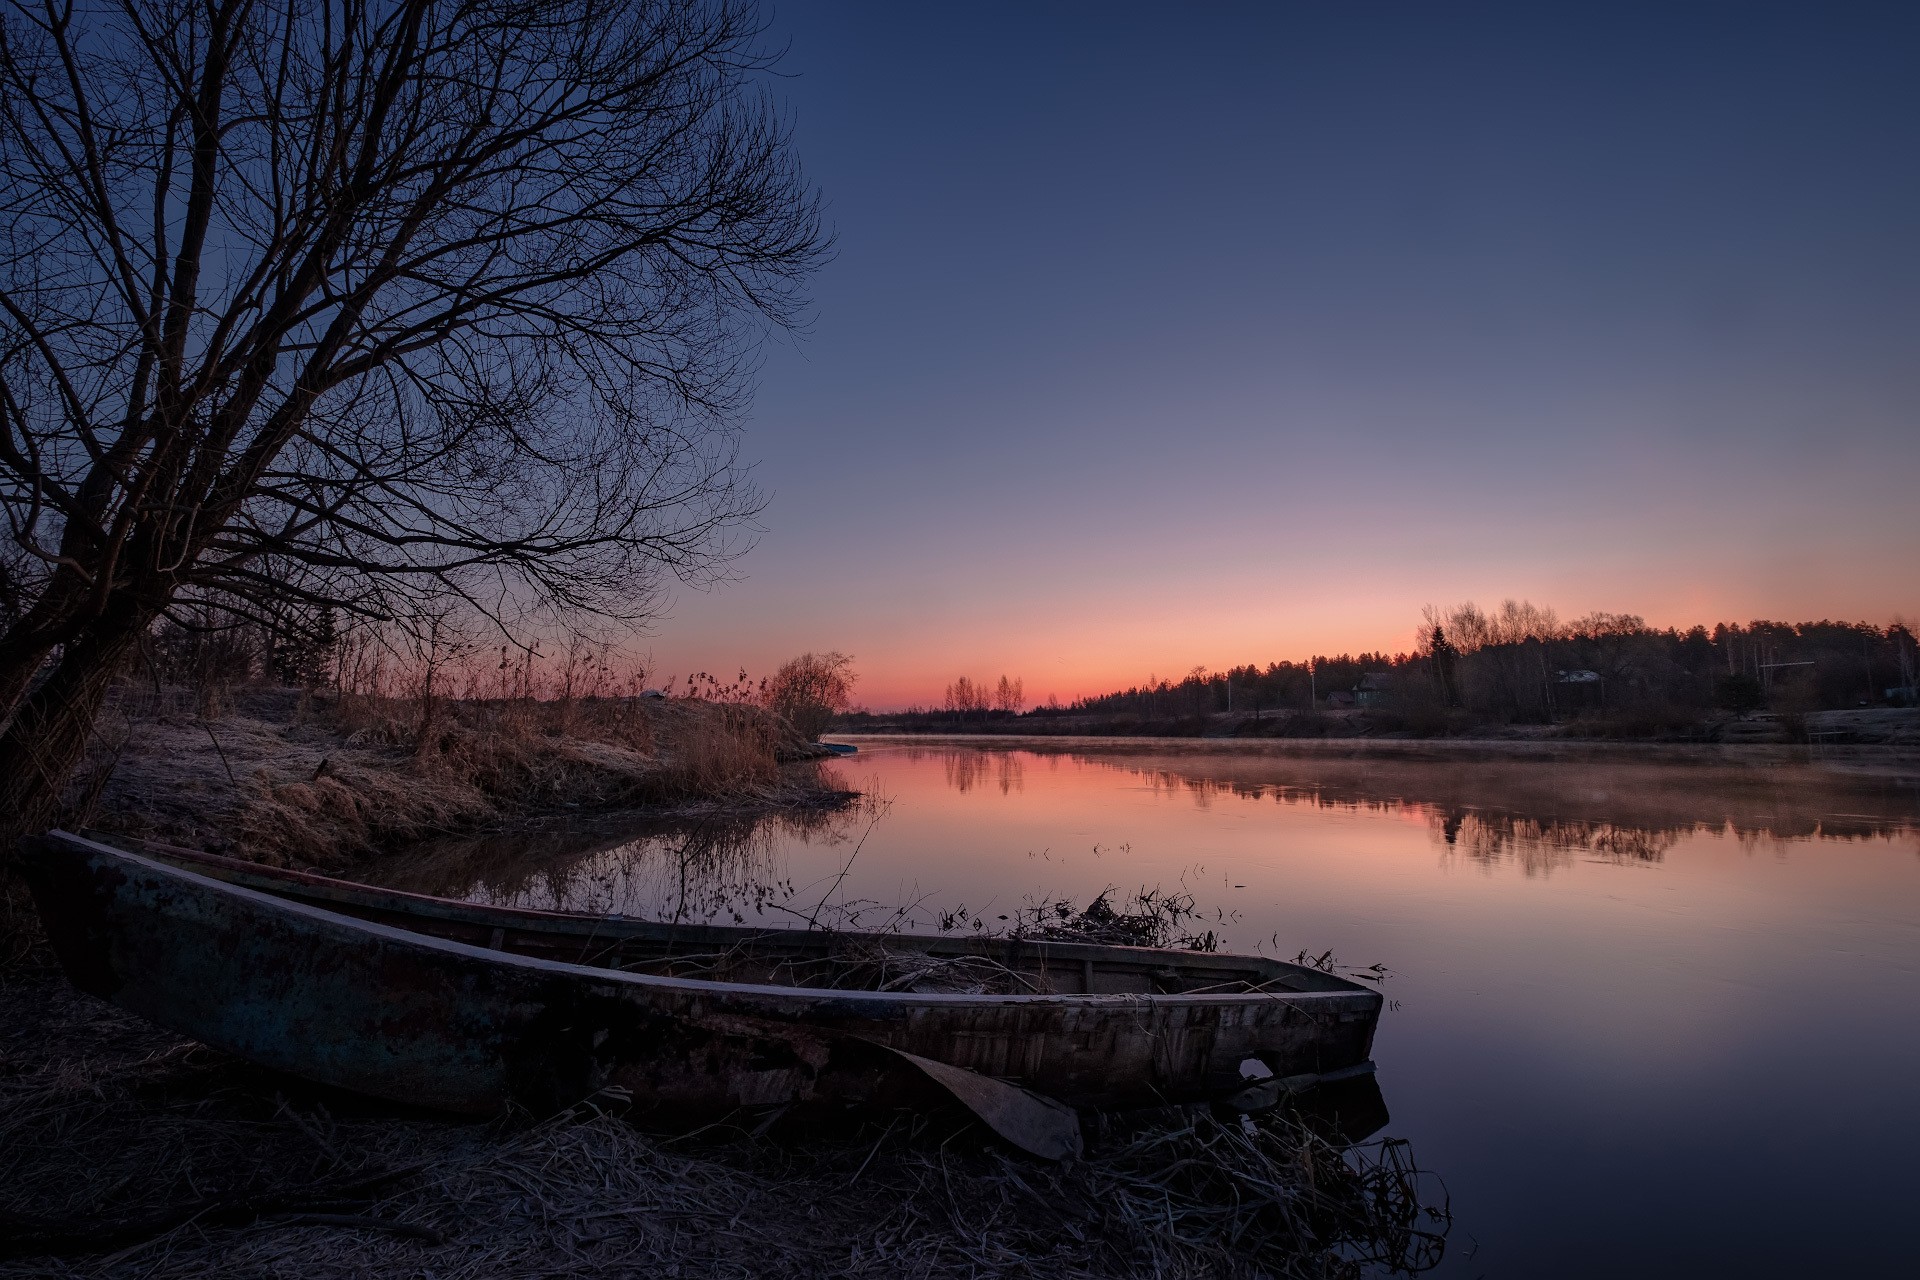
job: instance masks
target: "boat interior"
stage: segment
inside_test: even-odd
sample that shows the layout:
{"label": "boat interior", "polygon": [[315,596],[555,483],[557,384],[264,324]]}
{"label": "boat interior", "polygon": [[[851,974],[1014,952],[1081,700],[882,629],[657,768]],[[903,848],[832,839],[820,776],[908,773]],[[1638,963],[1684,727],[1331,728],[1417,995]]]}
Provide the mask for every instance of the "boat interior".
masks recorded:
{"label": "boat interior", "polygon": [[659,976],[819,989],[1001,995],[1214,995],[1357,990],[1355,983],[1309,967],[1251,956],[1102,945],[1037,937],[887,934],[675,924],[615,916],[558,913],[500,907],[416,894],[275,868],[147,841],[87,833],[85,838],[215,879],[352,917],[505,953]]}

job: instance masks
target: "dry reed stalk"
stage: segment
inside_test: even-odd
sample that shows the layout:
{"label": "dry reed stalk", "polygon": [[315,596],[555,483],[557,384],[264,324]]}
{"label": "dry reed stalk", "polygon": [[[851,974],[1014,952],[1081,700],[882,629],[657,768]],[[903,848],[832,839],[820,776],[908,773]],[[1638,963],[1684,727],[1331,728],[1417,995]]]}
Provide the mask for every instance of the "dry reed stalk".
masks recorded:
{"label": "dry reed stalk", "polygon": [[126,706],[131,739],[117,770],[100,791],[99,827],[289,865],[338,868],[415,842],[543,811],[596,809],[717,810],[816,802],[826,794],[817,780],[782,769],[801,747],[780,722],[754,707],[662,699],[578,698],[565,705],[531,701],[441,702],[428,740],[419,740],[419,708],[410,700],[359,692],[321,701],[289,691],[240,691],[210,747],[208,725],[191,715]]}

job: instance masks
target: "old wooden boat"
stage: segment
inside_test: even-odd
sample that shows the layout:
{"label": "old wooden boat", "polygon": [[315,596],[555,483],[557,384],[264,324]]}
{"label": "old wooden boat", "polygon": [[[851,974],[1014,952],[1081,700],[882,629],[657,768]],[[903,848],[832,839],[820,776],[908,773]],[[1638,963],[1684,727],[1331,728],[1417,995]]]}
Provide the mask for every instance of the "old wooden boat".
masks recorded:
{"label": "old wooden boat", "polygon": [[870,1100],[898,1087],[899,1060],[979,1109],[1011,1104],[1007,1084],[1080,1108],[1116,1108],[1216,1099],[1279,1082],[1342,1078],[1364,1072],[1381,1004],[1379,993],[1314,969],[1253,957],[1023,939],[901,936],[700,926],[494,907],[394,891],[149,844],[133,851],[59,831],[23,842],[23,865],[51,942],[75,985],[158,1023],[271,1068],[371,1095],[458,1112],[487,1113],[513,1102],[544,1111],[614,1088],[647,1114],[688,1123],[757,1105]]}

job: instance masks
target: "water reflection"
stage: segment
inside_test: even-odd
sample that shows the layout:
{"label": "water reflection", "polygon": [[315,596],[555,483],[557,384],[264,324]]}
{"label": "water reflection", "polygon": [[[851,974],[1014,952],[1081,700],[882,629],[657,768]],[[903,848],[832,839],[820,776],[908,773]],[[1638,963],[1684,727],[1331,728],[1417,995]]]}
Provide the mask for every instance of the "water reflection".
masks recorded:
{"label": "water reflection", "polygon": [[[1038,746],[1009,750],[971,745],[905,746],[861,760],[922,776],[932,767],[949,794],[1017,803],[1036,845],[1047,845],[1045,827],[1124,784],[1161,801],[1181,799],[1206,814],[1221,800],[1370,821],[1424,826],[1443,867],[1510,868],[1529,878],[1549,876],[1581,860],[1621,866],[1657,866],[1689,836],[1730,837],[1741,849],[1783,851],[1795,842],[1912,839],[1920,798],[1912,779],[1808,770],[1472,761],[1412,761],[1271,756],[1255,751],[1213,752]],[[864,834],[879,826],[877,841],[932,875],[943,862],[920,837],[881,824],[882,808],[870,800],[842,810],[667,823],[628,813],[550,820],[492,834],[425,845],[388,875],[397,887],[512,905],[701,922],[803,923],[815,905],[806,894]],[[896,893],[895,899],[842,898],[835,918],[846,925],[879,908],[907,927],[931,926],[955,908],[933,911]],[[1029,795],[1028,771],[1043,766],[1046,785]],[[972,819],[928,816],[955,834]],[[843,784],[872,787],[875,780],[842,777]]]}
{"label": "water reflection", "polygon": [[[1001,796],[1024,790],[1024,761],[1019,754],[999,752],[939,752],[949,787],[963,794],[978,788],[996,786]],[[909,759],[917,760],[924,758],[924,753],[909,753]]]}
{"label": "water reflection", "polygon": [[1257,747],[1210,751],[1102,745],[1094,750],[1022,742],[1020,752],[970,745],[904,749],[907,759],[940,758],[950,786],[964,794],[990,774],[1001,778],[1001,793],[1022,787],[1024,760],[1067,761],[1078,769],[1127,774],[1157,796],[1181,796],[1205,812],[1222,796],[1361,815],[1418,817],[1432,830],[1439,852],[1483,867],[1510,863],[1526,875],[1544,875],[1583,856],[1623,865],[1656,863],[1690,834],[1729,834],[1746,849],[1776,848],[1798,840],[1866,840],[1913,836],[1920,807],[1920,778],[1785,765],[1758,767],[1551,761],[1349,759],[1267,755]]}
{"label": "water reflection", "polygon": [[1649,829],[1602,823],[1548,821],[1505,814],[1433,810],[1428,813],[1427,822],[1446,859],[1463,858],[1487,871],[1509,862],[1528,876],[1544,875],[1569,864],[1583,854],[1613,864],[1657,863],[1682,840],[1685,828]]}
{"label": "water reflection", "polygon": [[[495,901],[675,919],[798,923],[829,901],[857,922],[933,930],[962,903],[973,909],[961,927],[1006,928],[1027,901],[1087,902],[1106,889],[1183,885],[1204,909],[1223,908],[1224,947],[1290,958],[1302,949],[1392,971],[1374,1055],[1395,1114],[1387,1134],[1410,1140],[1445,1177],[1469,1244],[1438,1269],[1461,1277],[1903,1274],[1908,1244],[1897,1228],[1919,1190],[1904,1155],[1920,1138],[1920,1031],[1902,1013],[1920,999],[1920,788],[1914,779],[1798,766],[1647,765],[1624,761],[1337,758],[1155,743],[887,744],[863,741],[860,754],[836,766],[844,785],[892,798],[893,808],[659,828],[629,817],[558,823],[432,850],[409,865],[404,886]],[[1845,1081],[1809,1101],[1806,1082]],[[1380,1119],[1352,1107],[1362,1132]]]}
{"label": "water reflection", "polygon": [[386,884],[411,891],[526,908],[627,916],[682,923],[741,923],[791,915],[796,886],[788,873],[786,853],[794,845],[829,851],[847,844],[876,815],[873,803],[857,803],[836,811],[809,810],[744,818],[662,821],[642,814],[618,813],[555,819],[480,836],[434,842],[419,847],[386,874]]}

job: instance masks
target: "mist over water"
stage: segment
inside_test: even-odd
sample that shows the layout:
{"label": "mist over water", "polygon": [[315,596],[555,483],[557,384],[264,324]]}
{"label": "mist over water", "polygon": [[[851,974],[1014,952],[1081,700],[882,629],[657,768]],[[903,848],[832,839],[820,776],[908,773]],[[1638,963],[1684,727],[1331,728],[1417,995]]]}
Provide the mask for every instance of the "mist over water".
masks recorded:
{"label": "mist over water", "polygon": [[833,767],[868,799],[839,814],[639,831],[613,817],[425,849],[394,882],[518,905],[769,926],[823,921],[872,927],[1006,929],[1024,905],[1150,887],[1185,891],[1227,948],[1287,957],[1330,951],[1346,966],[1385,965],[1387,1000],[1374,1053],[1394,1132],[1448,1182],[1457,1219],[1443,1276],[1892,1274],[1908,1261],[1903,1223],[1920,1188],[1909,1154],[1920,1134],[1920,840],[1920,783],[1796,764],[1778,767],[1304,757],[1260,749],[1077,742],[1001,746],[862,742],[860,754]]}

